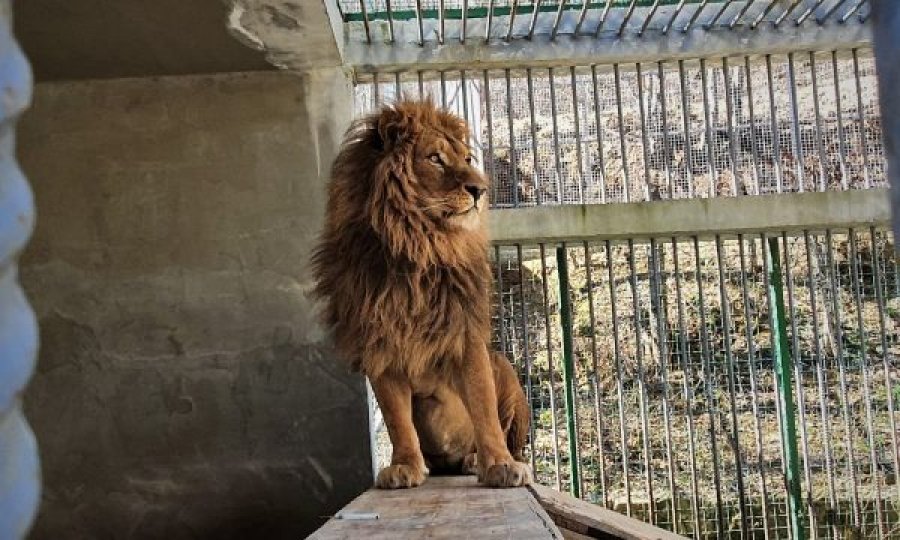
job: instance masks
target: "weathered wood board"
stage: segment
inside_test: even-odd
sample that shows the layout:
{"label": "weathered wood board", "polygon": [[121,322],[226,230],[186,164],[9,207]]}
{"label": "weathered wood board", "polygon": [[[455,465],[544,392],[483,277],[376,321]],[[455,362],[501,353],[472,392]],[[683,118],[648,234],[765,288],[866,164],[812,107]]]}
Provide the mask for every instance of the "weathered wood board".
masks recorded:
{"label": "weathered wood board", "polygon": [[[461,538],[535,540],[563,540],[562,536],[552,520],[526,488],[506,489],[490,489],[479,486],[474,477],[430,477],[424,485],[414,489],[398,490],[368,490],[340,511],[353,519],[332,518],[309,538],[316,540],[354,539],[370,540],[389,539],[394,540],[428,538],[440,539]],[[378,519],[369,519],[373,513],[378,515]]]}
{"label": "weathered wood board", "polygon": [[684,537],[635,519],[539,485],[533,485],[528,488],[533,494],[536,500],[547,512],[558,526],[574,534],[569,537],[576,538],[580,537],[631,540],[683,540]]}

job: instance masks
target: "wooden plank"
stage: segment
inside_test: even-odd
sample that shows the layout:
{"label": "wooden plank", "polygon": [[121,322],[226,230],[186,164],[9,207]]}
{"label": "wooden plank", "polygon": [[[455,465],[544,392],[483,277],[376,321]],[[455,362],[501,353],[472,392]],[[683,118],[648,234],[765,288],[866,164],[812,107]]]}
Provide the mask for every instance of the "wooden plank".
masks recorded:
{"label": "wooden plank", "polygon": [[590,538],[616,538],[626,540],[671,540],[684,538],[676,534],[596,505],[581,500],[540,485],[530,485],[529,489],[559,527]]}
{"label": "wooden plank", "polygon": [[[474,477],[431,477],[419,488],[400,490],[369,490],[350,503],[339,513],[356,519],[333,518],[311,536],[313,540],[361,539],[365,540],[427,538],[509,538],[535,540],[564,540],[550,517],[526,488],[504,489],[490,489],[479,486]],[[364,519],[376,513],[378,519]]]}

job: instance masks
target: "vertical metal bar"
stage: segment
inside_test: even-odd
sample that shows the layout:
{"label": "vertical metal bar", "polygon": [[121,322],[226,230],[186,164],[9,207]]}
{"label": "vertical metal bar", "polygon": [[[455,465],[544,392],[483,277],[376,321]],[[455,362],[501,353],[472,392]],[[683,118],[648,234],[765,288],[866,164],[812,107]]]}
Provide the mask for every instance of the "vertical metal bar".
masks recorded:
{"label": "vertical metal bar", "polygon": [[794,0],[792,4],[774,21],[774,27],[777,28],[782,23],[784,19],[788,17],[801,2],[801,0]]}
{"label": "vertical metal bar", "polygon": [[622,36],[626,28],[629,21],[633,14],[636,4],[636,0],[631,0],[627,11],[624,16],[622,21],[617,31],[617,36],[620,37]]}
{"label": "vertical metal bar", "polygon": [[628,170],[624,124],[624,119],[622,103],[621,81],[619,64],[613,64],[615,91],[618,119],[618,125],[620,144],[620,149],[622,158],[624,191],[624,202],[631,202],[629,177]]}
{"label": "vertical metal bar", "polygon": [[733,0],[726,0],[720,8],[718,12],[714,15],[710,21],[704,24],[704,28],[708,30],[718,22],[724,13],[733,2]]}
{"label": "vertical metal bar", "polygon": [[867,0],[857,0],[855,4],[851,6],[845,14],[839,19],[839,23],[844,24]]}
{"label": "vertical metal bar", "polygon": [[666,95],[665,70],[662,62],[657,62],[657,71],[660,87],[659,99],[660,101],[661,127],[663,134],[663,160],[664,176],[668,192],[668,198],[674,198],[675,188],[673,181],[671,166],[671,157],[672,153],[668,123],[668,111]]}
{"label": "vertical metal bar", "polygon": [[521,179],[518,176],[518,171],[512,109],[512,99],[511,78],[510,69],[506,68],[505,73],[507,116],[509,135],[509,146],[511,170],[511,176],[513,195],[513,203],[514,207],[518,207],[520,203],[519,196],[519,192]]}
{"label": "vertical metal bar", "polygon": [[679,358],[681,370],[685,374],[682,378],[682,390],[685,400],[684,413],[688,427],[688,446],[690,463],[691,497],[694,526],[694,538],[699,539],[701,534],[701,519],[697,470],[697,462],[695,446],[695,431],[693,415],[693,390],[694,378],[688,353],[687,333],[685,321],[686,320],[682,287],[682,274],[679,266],[678,247],[677,240],[674,236],[671,240],[672,244],[673,271],[675,275],[679,344],[680,351]]}
{"label": "vertical metal bar", "polygon": [[760,476],[760,490],[762,498],[762,513],[765,539],[768,540],[771,528],[768,490],[765,475],[765,461],[762,434],[760,423],[761,414],[758,397],[759,393],[758,386],[759,378],[756,369],[756,356],[753,326],[751,324],[751,315],[750,300],[747,282],[748,278],[746,269],[745,242],[743,235],[738,235],[742,296],[744,308],[745,332],[748,345],[748,363],[750,374],[751,400],[756,447],[756,460]]}
{"label": "vertical metal bar", "polygon": [[15,39],[12,29],[12,1],[2,0],[0,5],[0,83],[3,89],[4,98],[0,114],[4,120],[0,136],[3,152],[0,156],[0,206],[4,213],[0,223],[0,327],[4,336],[0,342],[0,362],[3,375],[0,381],[0,492],[0,538],[18,539],[26,537],[38,508],[41,490],[40,469],[36,440],[22,410],[23,392],[34,370],[38,352],[38,330],[36,318],[18,281],[17,259],[27,243],[34,227],[34,201],[27,180],[15,160],[15,121],[30,105],[32,92],[32,73],[27,61]]}
{"label": "vertical metal bar", "polygon": [[363,17],[364,29],[366,37],[366,42],[371,44],[370,26],[365,0],[359,0],[360,11]]}
{"label": "vertical metal bar", "polygon": [[386,9],[388,21],[389,33],[389,43],[394,43],[395,39],[394,24],[391,0],[385,0]]}
{"label": "vertical metal bar", "polygon": [[729,62],[726,56],[722,59],[723,83],[725,87],[725,95],[726,109],[729,153],[730,157],[731,187],[733,196],[741,195],[738,189],[737,181],[738,173],[738,165],[737,142],[733,123],[734,113],[732,87]]}
{"label": "vertical metal bar", "polygon": [[864,409],[866,418],[865,432],[870,453],[869,457],[872,477],[875,489],[875,504],[878,538],[883,538],[885,533],[882,506],[883,502],[880,477],[878,473],[879,465],[874,432],[874,425],[867,353],[868,347],[861,295],[861,271],[859,267],[860,259],[856,232],[853,228],[848,232],[850,247],[850,260],[854,307],[856,312],[857,328],[859,343],[859,365],[860,379],[862,383]]}
{"label": "vertical metal bar", "polygon": [[512,37],[512,33],[513,31],[515,18],[517,13],[518,3],[519,0],[512,0],[507,31],[505,38],[506,41],[510,41]]}
{"label": "vertical metal bar", "polygon": [[693,25],[700,14],[705,8],[710,0],[702,0],[701,4],[694,12],[689,20],[682,29],[682,33],[688,32]]}
{"label": "vertical metal bar", "polygon": [[714,147],[715,143],[709,104],[707,72],[706,59],[700,58],[700,65],[702,96],[702,102],[706,135],[707,167],[709,186],[708,196],[711,198],[717,196],[717,184]]}
{"label": "vertical metal bar", "polygon": [[[550,36],[550,40],[553,41],[556,39],[561,21],[566,5],[566,0],[559,0],[558,8],[554,22],[551,31]],[[586,2],[588,0],[583,0]]]}
{"label": "vertical metal bar", "polygon": [[682,114],[684,137],[684,160],[686,169],[688,197],[692,199],[694,195],[693,188],[693,169],[691,143],[690,120],[690,102],[688,98],[688,91],[687,80],[685,72],[684,60],[678,60],[682,110]]}
{"label": "vertical metal bar", "polygon": [[640,62],[636,63],[636,75],[637,79],[639,114],[642,144],[644,178],[643,193],[643,199],[647,201],[651,200],[650,180],[650,175],[649,142],[647,136],[648,131],[646,118],[644,98],[643,79],[643,75]]}
{"label": "vertical metal bar", "polygon": [[506,356],[509,350],[507,345],[506,326],[506,321],[503,298],[504,296],[503,273],[502,263],[500,249],[500,245],[494,245],[494,255],[497,275],[496,280],[497,284],[498,306],[499,336],[501,352]]}
{"label": "vertical metal bar", "polygon": [[[898,437],[900,437],[896,422],[896,410],[894,400],[894,385],[892,379],[886,328],[885,305],[884,291],[882,287],[882,275],[880,262],[884,258],[883,247],[880,256],[876,247],[880,244],[877,240],[875,227],[870,227],[870,238],[872,245],[872,262],[874,273],[873,279],[875,288],[878,317],[882,364],[884,375],[887,398],[887,408],[890,430],[893,435],[890,439],[893,451],[892,459],[895,471],[900,471],[900,448],[898,448]],[[894,489],[896,494],[900,504],[900,490]]]}
{"label": "vertical metal bar", "polygon": [[526,79],[529,109],[530,119],[530,131],[533,162],[533,181],[537,206],[543,204],[543,188],[542,183],[538,169],[539,165],[536,128],[536,119],[534,99],[533,79],[531,70],[529,67],[526,71]]}
{"label": "vertical metal bar", "polygon": [[396,71],[394,79],[395,78],[394,84],[395,88],[395,102],[398,102],[402,100],[402,88],[401,73]]}
{"label": "vertical metal bar", "polygon": [[461,13],[461,25],[460,34],[459,38],[461,43],[465,43],[467,32],[468,10],[468,0],[463,0],[462,4]]}
{"label": "vertical metal bar", "polygon": [[683,9],[685,4],[685,0],[680,0],[678,4],[667,22],[661,30],[662,35],[666,35]]}
{"label": "vertical metal bar", "polygon": [[547,269],[546,262],[546,251],[544,243],[539,243],[541,262],[542,287],[543,291],[543,303],[547,357],[548,357],[549,391],[551,410],[551,427],[553,435],[554,466],[556,487],[557,491],[561,491],[560,465],[560,460],[559,445],[556,412],[554,383],[553,354],[550,312],[550,306]]}
{"label": "vertical metal bar", "polygon": [[857,99],[857,110],[859,126],[860,150],[863,159],[864,187],[867,189],[871,187],[871,177],[866,136],[865,109],[863,105],[861,81],[860,79],[858,59],[858,49],[854,48],[852,51],[853,70]]}
{"label": "vertical metal bar", "polygon": [[543,0],[534,0],[532,17],[529,26],[527,37],[529,40],[533,39],[534,34],[536,26],[537,19],[540,11],[540,6]]}
{"label": "vertical metal bar", "polygon": [[841,185],[843,190],[849,189],[849,177],[844,144],[844,137],[843,114],[841,100],[841,89],[837,57],[837,51],[832,51],[832,66],[836,108],[836,117],[838,129],[837,139],[839,156],[839,161],[841,177]]}
{"label": "vertical metal bar", "polygon": [[467,88],[467,83],[466,72],[464,69],[460,71],[460,97],[462,100],[463,117],[467,124],[471,127],[469,120],[468,93]]}
{"label": "vertical metal bar", "polygon": [[770,295],[770,309],[773,333],[773,353],[775,362],[778,397],[782,409],[781,434],[786,456],[786,480],[788,493],[789,523],[792,538],[802,540],[805,535],[802,501],[800,487],[799,458],[796,444],[795,409],[793,401],[791,355],[788,342],[778,237],[767,238],[768,248],[768,268]]}
{"label": "vertical metal bar", "polygon": [[702,367],[706,397],[706,407],[708,416],[710,444],[711,449],[716,502],[716,527],[717,537],[722,537],[727,529],[722,494],[720,466],[721,462],[719,456],[716,435],[716,426],[718,413],[716,403],[716,392],[713,387],[715,382],[712,372],[712,363],[706,313],[706,306],[703,289],[703,282],[702,261],[698,237],[694,235],[693,240],[695,264],[695,273],[697,281],[697,299],[700,317]]}
{"label": "vertical metal bar", "polygon": [[582,5],[576,25],[573,34],[574,37],[578,37],[583,24],[590,6],[591,5],[589,0],[582,0]]}
{"label": "vertical metal bar", "polygon": [[585,277],[587,289],[587,294],[590,328],[591,356],[592,368],[590,380],[594,388],[594,413],[597,435],[597,446],[600,464],[599,469],[599,479],[602,504],[608,507],[609,503],[606,470],[604,430],[603,419],[600,403],[600,384],[598,380],[598,368],[596,328],[597,328],[595,314],[593,291],[594,285],[592,275],[593,260],[588,242],[584,240],[583,245],[585,261]]}
{"label": "vertical metal bar", "polygon": [[617,315],[616,284],[611,244],[609,240],[605,241],[609,288],[610,290],[610,305],[613,336],[614,361],[616,368],[616,375],[617,395],[619,407],[619,416],[621,444],[621,457],[623,481],[626,494],[626,514],[631,516],[633,512],[629,472],[630,470],[626,420],[624,410],[624,384],[625,376],[622,357],[618,324],[619,320]]}
{"label": "vertical metal bar", "polygon": [[578,199],[581,204],[586,203],[584,195],[586,185],[583,163],[581,130],[580,119],[580,112],[578,96],[578,87],[575,68],[573,65],[570,69],[570,76],[572,91],[573,119],[575,135],[576,150],[577,170],[579,176],[578,181]]}
{"label": "vertical metal bar", "polygon": [[536,471],[534,445],[535,438],[534,431],[533,397],[532,378],[533,368],[531,355],[529,353],[529,343],[530,331],[528,323],[528,314],[526,306],[525,279],[523,268],[522,244],[516,244],[516,251],[518,270],[520,301],[520,319],[522,323],[523,356],[525,360],[526,371],[525,375],[526,379],[525,389],[527,402],[532,415],[529,424],[529,441],[532,447],[530,458],[532,471]]}
{"label": "vertical metal bar", "polygon": [[635,358],[636,362],[639,405],[639,412],[641,419],[645,478],[645,482],[649,504],[649,521],[655,524],[656,504],[654,496],[652,479],[653,475],[650,451],[650,440],[651,434],[647,409],[648,395],[643,364],[643,354],[642,339],[643,327],[641,316],[640,295],[635,260],[635,248],[633,239],[629,238],[628,243],[629,257],[628,255],[629,275],[632,292],[632,305],[634,316],[635,340]]}
{"label": "vertical metal bar", "polygon": [[655,238],[650,238],[650,272],[653,289],[652,296],[655,300],[657,308],[657,328],[660,374],[663,390],[663,421],[664,425],[669,494],[672,502],[670,506],[670,517],[673,530],[676,534],[679,530],[677,497],[677,485],[675,479],[675,467],[673,459],[672,426],[670,412],[670,387],[667,370],[667,364],[669,360],[667,317],[667,305],[664,301],[664,292],[665,285],[663,276],[662,263],[663,251],[658,246]]}
{"label": "vertical metal bar", "polygon": [[438,17],[439,21],[438,32],[438,43],[443,45],[445,37],[445,0],[438,0]]}
{"label": "vertical metal bar", "polygon": [[[837,509],[837,498],[835,490],[831,434],[831,417],[828,405],[828,395],[827,372],[825,365],[819,330],[817,299],[816,291],[818,287],[816,277],[809,231],[804,231],[804,239],[809,280],[808,286],[813,335],[816,370],[817,388],[819,396],[819,409],[822,425],[822,446],[825,453],[825,466],[827,478],[830,509]],[[837,535],[834,516],[830,516],[828,521],[832,529],[833,535]]]}
{"label": "vertical metal bar", "polygon": [[817,17],[816,22],[821,25],[832,16],[834,12],[842,6],[848,0],[838,0],[835,4],[830,7],[822,16]]}
{"label": "vertical metal bar", "polygon": [[487,156],[483,157],[491,187],[491,205],[497,205],[497,182],[495,174],[494,151],[493,139],[492,116],[490,77],[488,69],[483,71],[484,100],[485,114],[485,122],[487,133],[487,141],[488,149]]}
{"label": "vertical metal bar", "polygon": [[834,328],[836,335],[835,344],[838,367],[840,395],[842,403],[842,414],[844,422],[844,430],[845,450],[847,457],[847,472],[851,479],[852,507],[852,515],[855,529],[859,532],[861,523],[861,511],[856,474],[854,439],[854,431],[851,422],[848,399],[847,370],[843,343],[844,339],[841,315],[843,308],[839,297],[840,293],[838,270],[834,258],[834,245],[831,230],[826,230],[827,260],[829,272],[829,285],[832,292],[832,313],[834,317]]}
{"label": "vertical metal bar", "polygon": [[[658,10],[660,0],[655,0],[648,15],[646,16],[642,25],[637,33],[638,36],[642,36],[649,26],[651,21],[654,17]],[[585,0],[585,5],[589,4]]]}
{"label": "vertical metal bar", "polygon": [[373,98],[374,104],[374,108],[377,109],[381,107],[382,103],[380,92],[380,87],[379,76],[378,72],[374,72],[372,75]]}
{"label": "vertical metal bar", "polygon": [[574,351],[567,253],[567,247],[563,244],[556,249],[556,256],[558,273],[559,303],[563,352],[563,377],[567,427],[567,435],[569,450],[570,480],[570,492],[575,498],[580,498],[583,491],[583,486],[579,470],[581,457],[578,442],[578,425],[574,383],[575,378]]}
{"label": "vertical metal bar", "polygon": [[495,0],[490,0],[489,2],[487,14],[487,21],[485,29],[485,42],[489,42],[491,37],[491,33],[494,13],[494,8]]}
{"label": "vertical metal bar", "polygon": [[421,70],[417,72],[418,96],[420,100],[425,99],[424,82],[424,76]]}
{"label": "vertical metal bar", "polygon": [[555,90],[554,70],[551,66],[548,70],[549,93],[550,97],[554,159],[556,191],[557,202],[561,204],[564,202],[563,191],[561,161],[558,124],[557,105]]}
{"label": "vertical metal bar", "polygon": [[723,329],[728,391],[730,400],[731,434],[731,443],[736,467],[735,476],[737,488],[741,530],[744,535],[748,532],[750,523],[747,506],[747,497],[744,482],[744,461],[741,453],[736,398],[734,360],[731,347],[732,337],[732,327],[730,311],[730,304],[726,290],[724,261],[722,240],[720,235],[715,236],[715,245],[717,262],[722,325]]}
{"label": "vertical metal bar", "polygon": [[750,29],[755,29],[759,24],[769,13],[776,5],[783,0],[770,0],[770,3],[766,7],[756,18],[750,25]]}
{"label": "vertical metal bar", "polygon": [[796,172],[798,184],[798,189],[801,193],[805,191],[805,182],[804,159],[799,121],[799,110],[797,96],[796,77],[794,63],[794,52],[788,53],[788,86],[790,99],[792,130],[792,136],[794,147],[794,154],[793,158],[796,165]]}
{"label": "vertical metal bar", "polygon": [[750,128],[750,133],[751,153],[753,164],[754,195],[760,195],[760,161],[757,143],[756,123],[753,100],[753,92],[752,88],[755,81],[753,80],[752,75],[749,56],[745,56],[745,62],[744,67],[746,76],[747,86],[748,117]]}
{"label": "vertical metal bar", "polygon": [[817,529],[816,514],[813,506],[812,485],[812,474],[810,466],[809,436],[807,430],[806,407],[801,368],[803,360],[800,344],[800,338],[797,326],[797,317],[794,299],[794,291],[792,271],[793,264],[791,260],[787,234],[782,232],[782,246],[784,254],[784,276],[787,287],[788,315],[789,315],[792,346],[794,389],[796,400],[796,407],[799,418],[800,432],[800,439],[803,453],[802,458],[804,475],[807,491],[807,505],[810,531],[815,537]]}
{"label": "vertical metal bar", "polygon": [[773,166],[775,170],[777,187],[777,193],[783,192],[783,177],[781,160],[780,133],[778,122],[772,68],[771,55],[766,55],[766,65],[768,88],[770,107],[771,122],[773,157]]}
{"label": "vertical metal bar", "polygon": [[441,98],[441,107],[446,110],[448,105],[447,97],[446,80],[445,71],[441,70],[439,73],[439,78]]}
{"label": "vertical metal bar", "polygon": [[803,24],[808,17],[812,14],[823,4],[825,0],[816,0],[815,4],[807,8],[795,21],[795,25],[799,26]]}
{"label": "vertical metal bar", "polygon": [[424,39],[423,16],[422,9],[421,0],[415,0],[415,9],[417,21],[418,33],[418,45],[423,47],[424,43]]}
{"label": "vertical metal bar", "polygon": [[595,31],[594,37],[599,37],[607,19],[608,14],[613,3],[613,0],[607,0],[607,1],[601,13],[599,22],[597,27]]}
{"label": "vertical metal bar", "polygon": [[818,191],[827,191],[825,164],[829,159],[825,151],[823,141],[825,136],[822,127],[822,123],[820,106],[817,69],[816,66],[816,54],[814,50],[809,52],[810,67],[812,86],[816,136],[817,148],[819,156],[818,163],[818,168],[819,180]]}
{"label": "vertical metal bar", "polygon": [[598,158],[600,169],[600,195],[602,204],[606,204],[606,178],[605,163],[603,141],[603,130],[600,113],[600,104],[597,79],[596,65],[591,65],[593,99],[593,105],[595,120]]}
{"label": "vertical metal bar", "polygon": [[736,25],[740,23],[740,21],[752,5],[754,4],[755,0],[748,0],[744,6],[735,16],[728,25],[730,29],[733,29]]}

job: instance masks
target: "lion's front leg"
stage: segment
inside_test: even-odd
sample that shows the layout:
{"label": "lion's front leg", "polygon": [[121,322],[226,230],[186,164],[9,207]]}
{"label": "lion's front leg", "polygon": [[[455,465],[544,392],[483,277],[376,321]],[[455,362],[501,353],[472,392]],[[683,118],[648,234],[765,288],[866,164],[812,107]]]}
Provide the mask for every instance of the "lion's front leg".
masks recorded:
{"label": "lion's front leg", "polygon": [[477,460],[476,466],[479,481],[491,487],[513,487],[527,485],[532,479],[527,465],[514,460],[509,451],[499,420],[497,395],[493,373],[487,348],[484,344],[473,344],[467,348],[466,364],[458,375],[459,379],[460,392],[473,424],[476,438]]}
{"label": "lion's front leg", "polygon": [[371,381],[372,387],[382,413],[393,447],[391,465],[381,470],[376,478],[376,487],[390,489],[416,487],[424,482],[427,471],[412,417],[412,392],[409,382],[404,378],[389,374],[383,374]]}

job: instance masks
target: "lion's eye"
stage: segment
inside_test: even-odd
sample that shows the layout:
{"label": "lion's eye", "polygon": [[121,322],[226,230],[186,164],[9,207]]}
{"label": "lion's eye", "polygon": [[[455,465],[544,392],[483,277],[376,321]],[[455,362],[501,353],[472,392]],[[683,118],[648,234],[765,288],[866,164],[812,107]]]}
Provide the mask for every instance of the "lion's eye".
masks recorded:
{"label": "lion's eye", "polygon": [[471,165],[473,161],[473,157],[472,155],[468,155],[465,159],[466,163]]}
{"label": "lion's eye", "polygon": [[443,161],[440,156],[440,155],[436,153],[428,156],[429,161],[430,161],[435,164],[441,166],[443,166]]}

